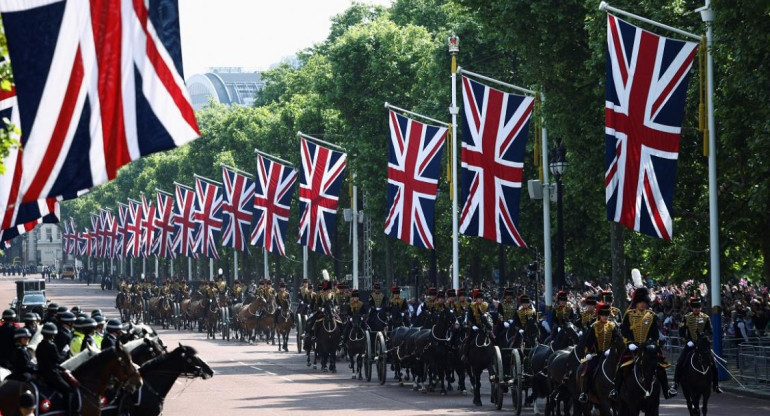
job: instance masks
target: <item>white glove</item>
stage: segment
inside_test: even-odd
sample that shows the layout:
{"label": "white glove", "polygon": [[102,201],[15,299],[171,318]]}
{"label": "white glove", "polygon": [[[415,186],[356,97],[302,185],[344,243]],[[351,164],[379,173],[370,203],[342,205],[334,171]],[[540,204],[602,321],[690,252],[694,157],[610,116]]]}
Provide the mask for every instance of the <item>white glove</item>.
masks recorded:
{"label": "white glove", "polygon": [[375,311],[379,311],[382,309],[379,307],[375,309],[377,310]]}
{"label": "white glove", "polygon": [[637,345],[636,345],[632,343],[632,344],[629,345],[629,350],[632,351],[632,352],[637,350],[638,349]]}
{"label": "white glove", "polygon": [[604,354],[605,357],[609,357],[610,353],[610,350],[609,349],[605,351]]}
{"label": "white glove", "polygon": [[278,306],[277,309],[280,310],[281,310],[281,306]]}
{"label": "white glove", "polygon": [[302,305],[305,303],[302,301],[300,301],[300,304]]}
{"label": "white glove", "polygon": [[688,341],[687,343],[687,347],[691,347],[690,348],[694,347],[694,343],[692,341]]}
{"label": "white glove", "polygon": [[513,324],[513,319],[511,319],[509,320],[508,321],[509,324]]}
{"label": "white glove", "polygon": [[63,347],[63,352],[67,353],[68,352],[70,351],[70,347],[69,345],[65,345],[64,349]]}
{"label": "white glove", "polygon": [[521,330],[520,328],[519,333],[523,335],[525,331],[522,329]]}
{"label": "white glove", "polygon": [[474,325],[473,327],[472,325],[472,329],[475,331],[478,331],[479,329],[478,327]]}
{"label": "white glove", "polygon": [[401,314],[402,318],[404,315],[403,311]]}
{"label": "white glove", "polygon": [[590,353],[585,355],[585,360],[588,361],[592,359],[593,358],[592,353],[591,355]]}
{"label": "white glove", "polygon": [[580,337],[584,336],[583,335],[583,332],[581,331],[579,331],[577,335]]}
{"label": "white glove", "polygon": [[510,324],[508,322],[504,322],[504,326],[505,328],[509,328],[510,326]]}

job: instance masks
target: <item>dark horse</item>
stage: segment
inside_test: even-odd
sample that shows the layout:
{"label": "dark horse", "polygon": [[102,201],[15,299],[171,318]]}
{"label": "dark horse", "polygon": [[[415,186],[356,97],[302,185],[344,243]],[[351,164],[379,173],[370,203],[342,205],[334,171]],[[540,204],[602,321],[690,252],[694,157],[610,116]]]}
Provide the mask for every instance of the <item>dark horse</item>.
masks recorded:
{"label": "dark horse", "polygon": [[[314,330],[315,341],[314,350],[314,363],[320,354],[321,360],[322,372],[330,371],[336,374],[336,352],[341,340],[342,327],[334,315],[334,308],[331,301],[326,301],[322,307],[323,319],[315,321]],[[309,350],[308,352],[308,366],[309,364]]]}
{"label": "dark horse", "polygon": [[480,407],[482,404],[480,396],[481,384],[481,374],[486,368],[492,381],[492,376],[497,377],[501,375],[494,374],[493,361],[495,358],[495,346],[491,338],[491,329],[483,327],[469,335],[470,347],[468,351],[468,365],[471,385],[473,390],[473,404]]}
{"label": "dark horse", "polygon": [[[688,353],[689,357],[684,358],[683,372],[681,376],[681,385],[690,415],[695,416],[702,414],[706,416],[708,409],[708,401],[711,393],[712,375],[710,372],[718,370],[711,365],[711,348],[709,340],[705,335],[701,334],[696,341],[694,349]],[[702,407],[700,405],[701,397],[703,402]]]}
{"label": "dark horse", "polygon": [[659,361],[659,353],[658,346],[654,343],[649,342],[637,349],[632,364],[620,369],[623,373],[623,381],[620,389],[618,399],[620,403],[620,414],[624,416],[637,416],[642,412],[647,416],[657,416],[659,412],[660,392],[661,387],[657,381],[657,369]]}
{"label": "dark horse", "polygon": [[[81,400],[79,414],[83,416],[99,416],[101,412],[101,398],[109,386],[135,391],[141,386],[142,380],[134,365],[128,352],[119,344],[113,348],[109,348],[96,354],[90,351],[83,352],[71,360],[70,364],[74,366],[73,375],[80,385],[79,390]],[[0,413],[7,416],[19,415],[19,398],[26,389],[35,392],[37,406],[49,398],[43,397],[43,391],[27,382],[12,380],[6,380],[0,387]],[[51,409],[47,412],[58,411],[62,413],[67,413],[67,404],[65,400],[54,400],[50,402]],[[47,397],[53,397],[53,393]]]}
{"label": "dark horse", "polygon": [[107,407],[102,410],[102,415],[122,415],[153,416],[161,414],[165,397],[173,386],[178,377],[207,379],[213,377],[213,371],[204,360],[200,358],[194,348],[181,345],[168,354],[161,355],[145,363],[139,370],[144,382],[140,391],[132,395],[125,394],[119,406]]}
{"label": "dark horse", "polygon": [[[547,365],[547,372],[550,385],[550,393],[547,404],[546,414],[550,414],[555,407],[557,416],[561,415],[561,411],[560,404],[563,403],[566,411],[571,403],[572,393],[575,392],[568,387],[575,382],[569,383],[574,380],[577,368],[580,364],[580,360],[576,346],[572,345],[562,349],[557,350],[548,358]],[[558,336],[565,332],[569,340],[575,333],[577,341],[583,332],[578,333],[576,327],[571,323],[567,323],[561,327]]]}
{"label": "dark horse", "polygon": [[352,379],[362,379],[361,370],[362,364],[362,360],[366,353],[367,332],[363,325],[363,319],[360,313],[353,313],[348,319],[349,324],[345,332],[345,338],[343,341],[345,344],[350,364],[349,365],[353,372]]}
{"label": "dark horse", "polygon": [[[548,399],[551,393],[551,388],[550,381],[548,377],[548,363],[550,357],[554,352],[578,344],[579,338],[574,325],[569,324],[558,330],[556,334],[548,344],[540,344],[533,347],[529,354],[529,369],[531,376],[532,393],[527,398],[526,402],[531,402],[539,398],[544,398]],[[535,413],[537,413],[537,405],[535,402]]]}
{"label": "dark horse", "polygon": [[288,339],[291,329],[294,325],[294,315],[289,305],[285,305],[283,306],[279,306],[275,316],[276,317],[275,324],[275,333],[278,337],[278,350],[288,351]]}
{"label": "dark horse", "polygon": [[[588,362],[582,363],[575,372],[574,383],[571,388],[573,389],[573,411],[576,416],[581,414],[590,415],[592,407],[596,407],[598,409],[600,416],[610,416],[615,413],[616,405],[609,397],[609,393],[615,388],[614,379],[618,360],[626,347],[621,336],[616,336],[615,341],[609,350],[609,354],[593,358],[600,361],[592,374],[586,374],[583,367],[588,366]],[[590,383],[586,392],[588,396],[588,403],[580,403],[577,399],[580,390],[579,386],[582,386],[584,377],[590,377]]]}

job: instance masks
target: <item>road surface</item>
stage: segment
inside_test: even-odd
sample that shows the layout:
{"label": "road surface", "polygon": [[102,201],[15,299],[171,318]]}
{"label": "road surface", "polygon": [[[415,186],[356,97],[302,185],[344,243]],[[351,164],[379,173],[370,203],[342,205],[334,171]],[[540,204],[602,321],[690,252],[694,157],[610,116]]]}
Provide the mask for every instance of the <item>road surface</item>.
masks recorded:
{"label": "road surface", "polygon": [[[422,394],[390,381],[383,387],[376,382],[352,380],[346,363],[338,363],[338,374],[324,374],[305,365],[305,356],[296,353],[296,345],[290,337],[289,352],[278,352],[277,347],[263,344],[249,345],[233,341],[207,340],[204,333],[185,331],[181,332],[173,330],[158,330],[166,345],[172,348],[179,343],[194,347],[215,371],[215,376],[208,380],[179,380],[165,400],[164,415],[200,415],[225,414],[232,416],[262,414],[293,415],[311,414],[335,416],[365,414],[409,415],[486,414],[511,414],[511,403],[509,395],[502,411],[495,411],[489,401],[488,382],[484,385],[482,397],[484,405],[480,408],[472,405],[472,396],[451,392],[445,397],[435,393]],[[79,305],[84,311],[100,308],[108,318],[118,316],[114,307],[115,292],[102,291],[98,285],[87,286],[79,282],[55,280],[47,285],[47,295],[52,301],[69,306]],[[726,393],[721,395],[713,395],[709,405],[709,415],[770,414],[770,402]],[[682,394],[676,398],[662,403],[660,415],[688,415]],[[0,302],[6,306],[15,295],[14,281],[19,277],[0,276]],[[525,408],[523,414],[532,414],[532,408]]]}

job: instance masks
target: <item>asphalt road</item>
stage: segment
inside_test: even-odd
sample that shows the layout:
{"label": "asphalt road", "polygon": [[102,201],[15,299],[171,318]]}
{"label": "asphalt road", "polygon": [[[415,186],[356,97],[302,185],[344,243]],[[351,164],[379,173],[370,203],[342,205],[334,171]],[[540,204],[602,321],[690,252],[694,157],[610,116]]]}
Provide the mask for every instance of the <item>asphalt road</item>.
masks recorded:
{"label": "asphalt road", "polygon": [[[290,337],[289,352],[277,352],[277,346],[263,344],[251,345],[233,341],[206,340],[206,334],[187,331],[159,330],[162,339],[171,348],[180,343],[194,347],[215,371],[215,376],[208,380],[179,380],[166,399],[164,415],[196,415],[225,414],[233,416],[263,414],[298,415],[306,414],[338,416],[360,414],[414,415],[451,414],[512,414],[511,402],[508,396],[502,411],[495,411],[489,401],[488,382],[482,390],[483,407],[473,407],[471,396],[453,392],[441,397],[438,393],[421,394],[390,381],[381,387],[377,382],[353,381],[346,363],[337,363],[338,374],[324,374],[305,365],[305,356],[296,353],[296,346]],[[99,308],[109,317],[118,317],[114,305],[115,292],[102,291],[98,285],[87,286],[83,283],[57,280],[47,285],[47,295],[52,301],[69,306],[77,305],[88,311]],[[770,402],[726,393],[721,395],[713,395],[709,405],[709,415],[770,414]],[[662,403],[660,415],[688,415],[684,400],[681,396]],[[7,305],[15,295],[15,287],[12,282],[19,277],[0,276],[0,304]],[[532,414],[532,408],[524,408],[524,414]]]}

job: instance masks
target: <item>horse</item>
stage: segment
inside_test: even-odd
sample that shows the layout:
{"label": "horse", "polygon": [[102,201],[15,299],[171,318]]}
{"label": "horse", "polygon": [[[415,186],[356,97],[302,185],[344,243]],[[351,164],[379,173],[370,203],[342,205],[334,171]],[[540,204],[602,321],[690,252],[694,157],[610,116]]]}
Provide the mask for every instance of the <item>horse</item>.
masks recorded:
{"label": "horse", "polygon": [[[78,391],[80,399],[79,414],[83,416],[99,416],[101,412],[101,399],[110,385],[130,391],[136,391],[142,384],[141,376],[136,369],[130,355],[119,343],[117,346],[98,352],[89,349],[70,360],[69,365],[73,366],[72,373],[79,385]],[[12,380],[7,380],[0,385],[0,413],[7,416],[19,415],[19,399],[22,393],[27,390],[34,392],[36,406],[49,407],[43,412],[50,412],[59,411],[66,414],[69,407],[65,400],[57,401],[49,401],[54,395],[44,396],[41,390],[37,385],[22,381]]]}
{"label": "horse", "polygon": [[[571,323],[566,325],[563,329],[559,329],[549,344],[540,344],[536,345],[530,350],[528,358],[529,368],[531,379],[532,393],[527,397],[526,402],[530,403],[540,398],[544,398],[548,399],[551,393],[551,388],[548,376],[548,359],[554,352],[577,344],[580,339],[574,326]],[[537,403],[535,403],[535,413],[538,413],[537,408]],[[527,321],[535,321],[533,318]]]}
{"label": "horse", "polygon": [[276,314],[275,315],[275,332],[278,336],[278,350],[288,351],[288,339],[291,329],[294,325],[294,316],[289,305],[279,306]]}
{"label": "horse", "polygon": [[657,381],[657,369],[659,361],[659,353],[658,346],[653,342],[648,342],[638,348],[631,365],[619,369],[624,372],[622,384],[618,393],[618,399],[620,403],[620,414],[627,416],[637,416],[642,412],[647,416],[655,416],[659,415],[660,391],[661,387]]}
{"label": "horse", "polygon": [[156,320],[160,320],[161,325],[163,329],[167,329],[173,312],[173,306],[168,296],[166,295],[160,295],[162,296],[150,298],[149,303],[150,312]]}
{"label": "horse", "polygon": [[144,310],[144,302],[141,294],[137,293],[133,293],[129,296],[128,317],[129,322],[133,316],[135,323],[140,323],[142,320],[142,314]]}
{"label": "horse", "polygon": [[257,296],[249,303],[242,306],[238,311],[236,315],[236,326],[240,333],[240,339],[245,340],[250,343],[254,340],[256,340],[256,330],[259,318],[266,308],[266,302],[264,298],[260,296]]}
{"label": "horse", "polygon": [[[561,415],[561,410],[559,405],[563,403],[566,411],[571,401],[571,394],[568,381],[573,381],[574,384],[575,371],[580,364],[580,360],[577,349],[573,344],[563,349],[556,350],[547,360],[547,374],[551,393],[548,398],[546,414],[550,414],[552,409],[555,408],[557,416]],[[570,339],[572,332],[577,336],[573,339],[577,345],[583,332],[579,332],[573,323],[570,322],[560,327],[558,336],[565,332]]]}
{"label": "horse", "polygon": [[272,345],[275,345],[275,313],[277,310],[277,304],[274,295],[270,294],[265,298],[265,309],[258,320],[256,329],[259,334],[264,336],[266,342],[272,342]]}
{"label": "horse", "polygon": [[140,366],[146,362],[156,357],[165,353],[166,348],[158,337],[146,336],[145,337],[125,343],[124,347],[131,356],[133,362]]}
{"label": "horse", "polygon": [[[341,339],[342,327],[334,315],[334,308],[331,302],[327,300],[322,307],[323,318],[320,321],[316,320],[313,330],[315,337],[315,362],[319,355],[321,356],[322,372],[330,371],[336,374],[336,351]],[[309,350],[308,352],[308,366],[309,364]],[[329,367],[327,371],[327,362]]]}
{"label": "horse", "polygon": [[348,317],[348,323],[344,332],[345,336],[343,341],[346,345],[346,349],[349,360],[349,367],[353,371],[352,379],[362,379],[361,371],[362,365],[362,359],[366,353],[366,330],[363,326],[363,319],[360,313],[355,313]]}
{"label": "horse", "polygon": [[588,366],[588,362],[582,363],[575,372],[576,376],[572,385],[574,389],[574,394],[578,392],[583,383],[583,377],[591,376],[591,383],[587,392],[589,403],[582,404],[575,397],[573,401],[573,414],[577,416],[581,414],[590,415],[593,405],[598,409],[600,416],[609,416],[614,414],[615,403],[609,397],[609,393],[615,388],[614,379],[618,361],[626,347],[621,336],[616,336],[615,340],[611,346],[607,355],[602,354],[599,358],[602,362],[598,365],[593,374],[584,374],[583,368]]}
{"label": "horse", "polygon": [[169,353],[157,357],[147,362],[140,367],[139,371],[142,376],[144,383],[140,390],[133,395],[125,394],[117,405],[107,406],[102,409],[102,415],[130,415],[153,416],[162,414],[164,399],[179,376],[191,379],[200,378],[205,380],[213,377],[213,371],[203,359],[199,357],[195,348],[181,345]]}
{"label": "horse", "polygon": [[207,338],[216,339],[216,333],[218,326],[220,315],[220,299],[217,297],[213,299],[209,299],[208,305],[206,307],[203,317],[203,323],[206,328]]}
{"label": "horse", "polygon": [[490,376],[490,381],[495,375],[492,365],[495,355],[495,346],[491,338],[491,330],[483,326],[469,335],[470,339],[465,342],[470,342],[470,346],[467,354],[468,366],[471,384],[473,391],[473,404],[477,406],[482,406],[480,395],[481,385],[481,374],[486,369]]}
{"label": "horse", "polygon": [[[199,291],[193,293],[192,298],[183,300],[181,306],[182,314],[182,318],[184,322],[183,326],[185,329],[189,326],[192,331],[193,327],[193,323],[198,323],[203,317],[206,309],[209,305],[210,299]],[[199,332],[202,330],[199,324]]]}
{"label": "horse", "polygon": [[[699,416],[701,413],[706,416],[708,411],[708,401],[711,393],[712,375],[710,372],[718,370],[711,365],[711,348],[709,340],[705,335],[701,334],[696,341],[694,349],[688,353],[689,357],[684,358],[685,362],[682,369],[681,380],[681,384],[684,396],[686,400],[688,409],[691,416]],[[702,407],[699,405],[702,397]]]}

